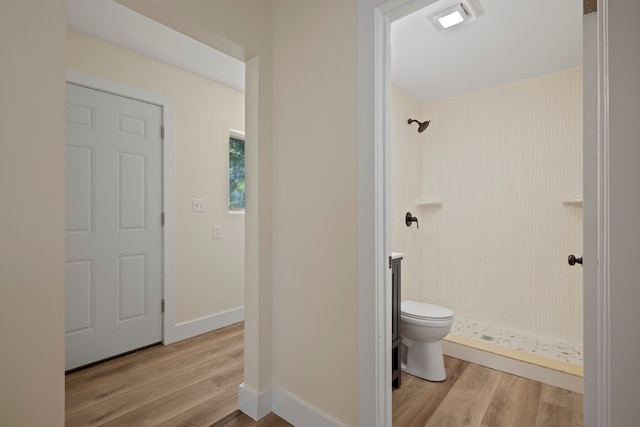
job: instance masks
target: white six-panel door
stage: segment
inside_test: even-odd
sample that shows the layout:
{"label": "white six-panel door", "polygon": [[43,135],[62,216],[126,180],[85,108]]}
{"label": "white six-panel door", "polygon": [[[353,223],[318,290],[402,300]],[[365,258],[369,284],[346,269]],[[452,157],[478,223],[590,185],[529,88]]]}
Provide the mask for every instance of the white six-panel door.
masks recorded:
{"label": "white six-panel door", "polygon": [[66,282],[65,286],[66,308],[66,370],[71,369],[162,341],[162,226],[161,221],[162,199],[162,143],[161,136],[162,112],[159,106],[67,83],[66,208]]}

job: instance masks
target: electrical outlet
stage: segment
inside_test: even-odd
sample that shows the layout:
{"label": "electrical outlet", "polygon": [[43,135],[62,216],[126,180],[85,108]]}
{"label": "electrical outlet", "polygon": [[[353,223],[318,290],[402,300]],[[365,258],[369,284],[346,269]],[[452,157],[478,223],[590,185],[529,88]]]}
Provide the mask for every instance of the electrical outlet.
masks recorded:
{"label": "electrical outlet", "polygon": [[213,230],[213,238],[216,239],[221,239],[221,226],[219,225],[214,225]]}
{"label": "electrical outlet", "polygon": [[203,199],[193,199],[192,204],[192,208],[193,212],[205,212],[205,200]]}

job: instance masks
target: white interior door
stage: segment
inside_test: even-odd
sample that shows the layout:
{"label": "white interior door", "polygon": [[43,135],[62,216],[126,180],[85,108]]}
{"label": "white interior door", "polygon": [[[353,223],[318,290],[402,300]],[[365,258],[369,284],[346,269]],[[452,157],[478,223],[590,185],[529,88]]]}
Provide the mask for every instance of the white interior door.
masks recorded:
{"label": "white interior door", "polygon": [[65,370],[71,369],[162,341],[162,174],[161,163],[162,153],[161,136],[162,112],[159,106],[67,83],[66,208],[66,251],[65,274],[66,319],[65,323],[66,353]]}

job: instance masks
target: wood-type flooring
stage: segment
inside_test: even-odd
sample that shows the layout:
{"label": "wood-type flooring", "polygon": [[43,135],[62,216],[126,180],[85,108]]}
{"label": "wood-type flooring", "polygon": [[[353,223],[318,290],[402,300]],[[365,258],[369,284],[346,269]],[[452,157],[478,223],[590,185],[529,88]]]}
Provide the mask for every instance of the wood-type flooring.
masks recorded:
{"label": "wood-type flooring", "polygon": [[[144,426],[181,427],[185,426],[246,427],[283,427],[292,425],[272,413],[257,423],[237,410],[238,385],[243,381],[243,322],[166,346],[157,346],[71,373],[66,375],[66,426]],[[430,382],[402,373],[402,388],[393,390],[393,427],[455,427],[459,426],[502,427],[556,426],[561,427],[583,426],[582,395],[445,356],[447,380],[440,382]]]}
{"label": "wood-type flooring", "polygon": [[455,427],[460,426],[495,427],[536,427],[540,426],[567,427],[583,426],[583,395],[453,358],[445,356],[446,381],[440,382],[431,382],[403,373],[401,388],[393,390],[393,426]]}

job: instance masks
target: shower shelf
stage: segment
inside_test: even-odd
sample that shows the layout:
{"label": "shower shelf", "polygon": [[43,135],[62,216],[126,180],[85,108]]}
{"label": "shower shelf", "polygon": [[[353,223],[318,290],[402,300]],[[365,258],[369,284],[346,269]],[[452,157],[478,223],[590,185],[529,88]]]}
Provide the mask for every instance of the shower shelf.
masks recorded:
{"label": "shower shelf", "polygon": [[570,206],[582,206],[583,202],[583,201],[581,197],[567,197],[563,199],[563,205]]}
{"label": "shower shelf", "polygon": [[418,207],[428,207],[432,206],[437,207],[442,206],[443,203],[442,200],[434,199],[429,199],[425,200],[419,200],[415,202],[417,208]]}

